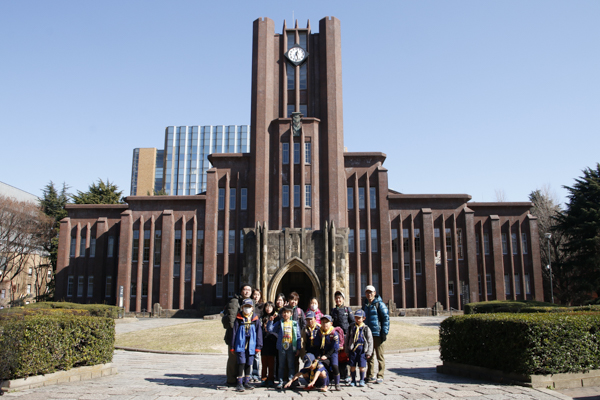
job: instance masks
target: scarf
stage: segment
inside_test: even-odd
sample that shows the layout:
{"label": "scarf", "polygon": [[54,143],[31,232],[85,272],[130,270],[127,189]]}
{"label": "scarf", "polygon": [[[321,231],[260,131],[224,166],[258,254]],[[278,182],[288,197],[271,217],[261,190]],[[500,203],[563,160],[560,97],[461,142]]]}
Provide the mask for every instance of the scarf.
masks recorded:
{"label": "scarf", "polygon": [[325,340],[328,335],[332,333],[331,332],[335,329],[332,327],[331,327],[326,331],[324,331],[322,327],[321,329],[322,337],[321,349],[324,349],[325,344]]}
{"label": "scarf", "polygon": [[[243,315],[243,320],[245,332],[247,338],[249,335],[250,327],[252,323],[252,314],[251,314],[248,316]],[[246,349],[248,348],[249,340],[246,340]]]}
{"label": "scarf", "polygon": [[359,324],[356,324],[356,330],[355,332],[353,344],[354,344],[353,349],[354,351],[359,345],[363,345],[358,343],[357,343],[361,332],[364,326],[364,323]]}
{"label": "scarf", "polygon": [[315,330],[319,330],[320,328],[321,327],[317,324],[314,324],[316,325],[312,328],[308,326],[305,328],[308,330],[310,339],[310,347],[313,347],[314,345],[314,339],[315,335],[314,334]]}

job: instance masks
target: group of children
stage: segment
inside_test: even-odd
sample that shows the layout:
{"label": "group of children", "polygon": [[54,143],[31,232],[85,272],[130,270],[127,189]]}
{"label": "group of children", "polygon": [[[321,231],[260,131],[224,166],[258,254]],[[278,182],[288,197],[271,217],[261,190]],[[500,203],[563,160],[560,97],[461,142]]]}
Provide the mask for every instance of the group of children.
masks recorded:
{"label": "group of children", "polygon": [[[298,378],[303,377],[307,382],[305,390],[317,389],[324,392],[331,387],[340,390],[340,379],[352,386],[365,386],[365,376],[368,358],[373,354],[373,339],[369,327],[364,323],[365,313],[361,309],[353,313],[351,309],[344,305],[344,294],[338,291],[335,295],[336,306],[329,315],[323,315],[318,306],[318,300],[314,297],[310,302],[310,309],[306,313],[298,307],[299,295],[293,291],[287,298],[282,294],[278,295],[275,303],[269,302],[255,306],[252,299],[244,299],[234,325],[231,347],[231,351],[235,352],[238,368],[236,391],[252,390],[251,375],[254,358],[260,356],[262,367],[262,386],[285,389],[298,384]],[[300,358],[302,358],[303,368],[298,370]],[[356,372],[357,366],[360,374],[357,382]],[[346,372],[350,365],[351,377]]]}

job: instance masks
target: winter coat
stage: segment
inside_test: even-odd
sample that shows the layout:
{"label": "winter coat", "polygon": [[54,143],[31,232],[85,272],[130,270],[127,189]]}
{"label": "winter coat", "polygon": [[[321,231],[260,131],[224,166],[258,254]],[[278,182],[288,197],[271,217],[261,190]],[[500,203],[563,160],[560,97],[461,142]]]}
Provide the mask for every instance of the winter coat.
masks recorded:
{"label": "winter coat", "polygon": [[336,329],[332,329],[331,333],[325,336],[325,342],[323,348],[321,348],[324,333],[320,329],[318,332],[315,339],[315,345],[319,354],[314,356],[325,356],[329,359],[334,353],[338,353],[339,349],[340,349],[339,336],[335,330]]}
{"label": "winter coat", "polygon": [[[267,324],[267,329],[269,332],[277,334],[278,338],[276,347],[279,351],[283,349],[282,342],[284,334],[283,329],[283,324],[284,322],[282,318],[281,320],[274,323],[270,320]],[[297,322],[292,320],[292,347],[294,352],[301,349],[301,337]]]}
{"label": "winter coat", "polygon": [[345,335],[347,335],[348,331],[350,325],[354,323],[354,317],[351,308],[346,306],[340,307],[337,306],[332,309],[330,314],[333,319],[333,327],[339,327],[343,330]]}
{"label": "winter coat", "polygon": [[[248,346],[249,354],[252,355],[261,350],[263,345],[263,339],[262,330],[260,324],[260,320],[256,314],[253,314],[251,318],[251,323],[249,329],[249,339]],[[244,318],[239,312],[234,323],[231,347],[236,353],[246,352],[246,332],[244,326]]]}
{"label": "winter coat", "polygon": [[371,330],[373,336],[381,336],[382,329],[386,336],[389,332],[390,321],[388,308],[382,300],[381,296],[376,295],[372,303],[369,304],[365,298],[363,301],[363,306],[362,308],[365,313],[365,322]]}
{"label": "winter coat", "polygon": [[267,323],[266,320],[262,326],[263,336],[263,345],[261,353],[262,356],[276,356],[278,352],[277,347],[278,335],[274,332],[269,332],[267,329]]}
{"label": "winter coat", "polygon": [[235,295],[226,305],[223,311],[222,324],[226,331],[224,339],[227,344],[230,344],[232,340],[232,333],[235,321],[239,311],[241,302],[245,299],[240,295]]}
{"label": "winter coat", "polygon": [[294,307],[292,311],[292,320],[296,321],[300,330],[301,330],[306,326],[305,315],[304,311],[300,308],[298,307]]}
{"label": "winter coat", "polygon": [[[374,347],[373,341],[373,337],[370,329],[367,324],[363,324],[364,328],[362,334],[364,338],[364,342],[362,352],[368,356],[372,355]],[[354,338],[356,333],[357,327],[356,322],[349,327],[348,333],[345,338],[345,350],[346,354],[350,355],[352,353],[354,345]]]}

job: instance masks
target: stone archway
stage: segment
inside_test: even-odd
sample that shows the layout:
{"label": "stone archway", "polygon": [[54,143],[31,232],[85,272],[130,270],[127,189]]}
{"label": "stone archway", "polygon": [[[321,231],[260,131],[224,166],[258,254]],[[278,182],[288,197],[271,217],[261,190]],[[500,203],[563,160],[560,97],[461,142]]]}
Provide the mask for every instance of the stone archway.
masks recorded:
{"label": "stone archway", "polygon": [[[319,278],[312,269],[308,268],[301,259],[294,257],[282,268],[278,270],[271,280],[268,286],[268,292],[267,299],[274,302],[279,290],[284,286],[288,285],[287,288],[294,288],[293,284],[289,286],[290,284],[286,278],[293,274],[298,274],[294,276],[300,279],[294,279],[296,285],[301,285],[297,291],[301,295],[300,304],[301,306],[308,301],[306,294],[310,292],[311,296],[318,297],[320,305],[324,300],[322,287]],[[313,288],[306,288],[306,283],[310,283]],[[284,290],[284,294],[287,295],[290,293]],[[309,279],[302,280],[303,277],[307,277]],[[301,292],[306,293],[303,297]]]}

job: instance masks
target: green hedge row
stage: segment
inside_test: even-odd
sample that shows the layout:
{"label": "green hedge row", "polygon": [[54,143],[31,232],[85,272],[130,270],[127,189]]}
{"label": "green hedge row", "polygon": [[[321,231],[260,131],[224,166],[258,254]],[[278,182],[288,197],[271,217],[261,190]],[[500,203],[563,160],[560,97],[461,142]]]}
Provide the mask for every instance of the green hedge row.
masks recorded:
{"label": "green hedge row", "polygon": [[20,318],[9,318],[0,322],[0,380],[7,379],[14,379],[54,372],[58,370],[67,370],[74,367],[107,363],[112,361],[115,336],[114,320],[110,318],[100,317],[65,315],[39,315]]}
{"label": "green hedge row", "polygon": [[70,314],[77,315],[85,315],[118,319],[119,307],[115,306],[100,304],[83,304],[63,302],[39,302],[20,307],[14,307],[7,309],[0,310],[0,321],[4,318],[17,316],[38,315]]}
{"label": "green hedge row", "polygon": [[464,313],[469,314],[498,313],[560,313],[569,312],[592,311],[600,312],[600,305],[594,305],[570,307],[563,307],[549,303],[533,301],[513,301],[508,300],[504,301],[491,301],[465,304]]}
{"label": "green hedge row", "polygon": [[581,313],[533,314],[487,314],[456,316],[444,320],[440,327],[440,351],[442,360],[526,375],[574,372],[581,372],[600,368],[600,313]]}

